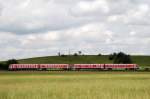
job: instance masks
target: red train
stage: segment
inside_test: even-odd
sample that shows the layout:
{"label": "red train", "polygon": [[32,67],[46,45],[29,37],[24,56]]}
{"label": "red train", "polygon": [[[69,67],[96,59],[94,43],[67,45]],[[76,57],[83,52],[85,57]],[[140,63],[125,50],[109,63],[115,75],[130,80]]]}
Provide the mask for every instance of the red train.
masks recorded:
{"label": "red train", "polygon": [[122,70],[134,70],[138,69],[138,65],[136,64],[12,64],[9,66],[9,70],[119,70],[117,69]]}

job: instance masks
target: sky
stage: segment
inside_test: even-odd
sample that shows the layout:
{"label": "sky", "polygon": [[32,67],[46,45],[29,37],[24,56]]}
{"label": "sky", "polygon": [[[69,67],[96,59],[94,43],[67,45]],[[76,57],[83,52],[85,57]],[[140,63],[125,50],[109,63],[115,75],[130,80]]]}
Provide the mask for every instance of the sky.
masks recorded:
{"label": "sky", "polygon": [[150,0],[0,0],[0,60],[5,60],[15,58],[19,59],[31,57],[57,55],[58,51],[62,54],[66,54],[70,51],[71,54],[81,50],[83,54],[96,54],[100,53],[104,54],[108,54],[121,51],[129,54],[140,55],[150,55]]}

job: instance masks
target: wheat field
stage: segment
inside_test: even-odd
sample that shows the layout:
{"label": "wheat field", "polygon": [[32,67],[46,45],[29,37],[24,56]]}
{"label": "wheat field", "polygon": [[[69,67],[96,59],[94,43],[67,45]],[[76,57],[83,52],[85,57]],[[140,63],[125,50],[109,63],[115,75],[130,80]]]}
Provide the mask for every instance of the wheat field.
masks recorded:
{"label": "wheat field", "polygon": [[0,99],[150,99],[150,72],[119,72],[54,72],[50,71],[52,72],[0,72]]}

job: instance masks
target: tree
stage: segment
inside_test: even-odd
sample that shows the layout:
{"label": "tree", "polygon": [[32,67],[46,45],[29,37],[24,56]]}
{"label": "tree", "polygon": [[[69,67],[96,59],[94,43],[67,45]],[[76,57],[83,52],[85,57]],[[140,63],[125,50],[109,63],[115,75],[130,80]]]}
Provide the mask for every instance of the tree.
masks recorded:
{"label": "tree", "polygon": [[123,63],[128,64],[128,63],[132,63],[132,61],[130,55],[126,55],[122,58],[124,58],[123,61]]}
{"label": "tree", "polygon": [[5,64],[4,63],[0,63],[0,70],[4,70],[7,69]]}
{"label": "tree", "polygon": [[5,62],[1,63],[0,64],[0,69],[4,70],[8,70],[10,64],[18,64],[18,61],[15,59],[11,59]]}
{"label": "tree", "polygon": [[11,59],[7,61],[6,62],[5,64],[7,69],[8,69],[10,64],[18,64],[18,61],[15,59]]}
{"label": "tree", "polygon": [[115,59],[115,58],[117,55],[117,53],[114,53],[109,55],[109,60],[111,60]]}
{"label": "tree", "polygon": [[114,60],[114,63],[117,64],[128,64],[132,63],[132,61],[130,55],[128,55],[122,52],[118,52],[120,53],[114,53],[109,56],[109,60]]}
{"label": "tree", "polygon": [[113,54],[110,54],[109,56],[109,60],[113,60],[114,58],[113,59]]}
{"label": "tree", "polygon": [[81,55],[82,53],[82,51],[78,51],[78,54]]}
{"label": "tree", "polygon": [[74,56],[78,56],[78,54],[76,53],[74,53]]}
{"label": "tree", "polygon": [[67,57],[67,55],[63,54],[61,54],[61,57]]}
{"label": "tree", "polygon": [[100,54],[99,52],[98,56],[102,56],[101,52]]}
{"label": "tree", "polygon": [[15,59],[11,59],[7,61],[6,64],[18,64],[18,61]]}

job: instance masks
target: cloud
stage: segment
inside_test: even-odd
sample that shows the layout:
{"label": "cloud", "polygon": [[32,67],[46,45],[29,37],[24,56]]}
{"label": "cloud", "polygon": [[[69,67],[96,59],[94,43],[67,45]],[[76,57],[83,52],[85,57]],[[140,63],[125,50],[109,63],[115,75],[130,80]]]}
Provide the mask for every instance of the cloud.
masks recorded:
{"label": "cloud", "polygon": [[73,10],[75,10],[76,13],[83,14],[90,13],[88,14],[93,14],[93,12],[96,13],[94,12],[108,13],[109,12],[109,8],[107,2],[103,0],[96,0],[92,1],[82,1],[77,4]]}
{"label": "cloud", "polygon": [[27,1],[21,0],[23,1],[16,0],[16,2],[9,2],[7,5],[6,3],[1,1],[4,7],[3,13],[0,20],[2,24],[0,26],[0,30],[3,32],[11,32],[21,34],[31,33],[44,32],[51,30],[55,30],[67,28],[74,26],[79,23],[83,23],[79,21],[81,20],[77,20],[71,16],[69,16],[68,11],[69,7],[68,9],[64,6],[61,4],[56,4],[54,1],[50,0],[49,1],[43,0],[25,0]]}
{"label": "cloud", "polygon": [[146,50],[150,48],[149,44],[150,42],[150,16],[149,12],[150,8],[150,1],[146,0],[72,0],[12,0],[0,0],[0,49],[2,53],[0,59],[20,58],[24,58],[38,56],[56,55],[60,51],[63,53],[68,53],[69,48],[73,54],[76,51],[81,50],[87,54],[95,54],[99,53],[108,54],[117,51],[123,51],[127,53],[134,54],[150,54],[148,50]]}

